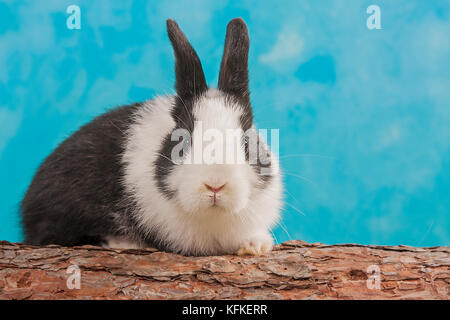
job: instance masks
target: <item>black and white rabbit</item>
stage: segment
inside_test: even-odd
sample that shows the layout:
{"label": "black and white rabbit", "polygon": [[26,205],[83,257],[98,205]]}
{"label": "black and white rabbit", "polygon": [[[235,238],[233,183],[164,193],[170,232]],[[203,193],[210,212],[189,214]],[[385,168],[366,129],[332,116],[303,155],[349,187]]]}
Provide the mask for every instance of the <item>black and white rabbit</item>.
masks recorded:
{"label": "black and white rabbit", "polygon": [[[171,153],[177,142],[171,138],[175,129],[183,128],[193,135],[206,128],[214,128],[220,131],[227,129],[240,129],[244,132],[254,129],[248,82],[248,61],[249,39],[247,28],[242,19],[233,19],[228,25],[217,90],[208,88],[199,58],[175,21],[167,20],[167,31],[175,53],[176,95],[159,97],[145,102],[116,108],[95,118],[61,143],[39,168],[21,204],[22,221],[26,243],[35,245],[56,244],[69,246],[89,244],[121,248],[139,248],[150,246],[187,255],[209,255],[233,253],[258,255],[270,251],[273,243],[270,231],[279,218],[282,204],[282,185],[277,159],[271,155],[264,141],[258,137],[258,144],[266,150],[270,161],[263,164],[259,161],[250,164],[248,140],[243,139],[237,150],[247,161],[234,164],[194,164],[172,161]],[[196,146],[193,138],[188,145],[183,160]],[[269,169],[269,174],[261,174],[261,169]]]}

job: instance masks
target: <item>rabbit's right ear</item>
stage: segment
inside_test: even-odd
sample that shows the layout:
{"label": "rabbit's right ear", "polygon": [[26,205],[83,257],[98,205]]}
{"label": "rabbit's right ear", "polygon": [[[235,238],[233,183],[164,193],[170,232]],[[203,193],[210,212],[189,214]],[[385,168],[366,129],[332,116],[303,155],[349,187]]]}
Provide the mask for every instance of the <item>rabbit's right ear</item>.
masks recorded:
{"label": "rabbit's right ear", "polygon": [[199,57],[198,56],[181,30],[176,22],[168,18],[167,23],[167,28],[168,36],[172,44],[176,61],[175,63],[176,81],[175,88],[179,97],[186,99],[192,98],[202,94],[207,90],[207,85]]}

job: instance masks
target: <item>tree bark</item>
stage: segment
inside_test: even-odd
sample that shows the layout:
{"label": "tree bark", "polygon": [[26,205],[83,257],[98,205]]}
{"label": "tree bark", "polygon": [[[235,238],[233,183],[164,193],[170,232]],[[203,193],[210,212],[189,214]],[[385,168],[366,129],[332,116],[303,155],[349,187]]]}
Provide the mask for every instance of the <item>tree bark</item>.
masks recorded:
{"label": "tree bark", "polygon": [[[450,299],[450,247],[419,248],[404,246],[367,246],[355,244],[328,245],[298,241],[289,241],[275,247],[270,254],[258,257],[229,255],[225,256],[189,257],[159,251],[155,249],[133,250],[106,249],[92,246],[64,247],[53,245],[41,247],[0,242],[0,299]],[[76,288],[78,274],[80,287]]]}

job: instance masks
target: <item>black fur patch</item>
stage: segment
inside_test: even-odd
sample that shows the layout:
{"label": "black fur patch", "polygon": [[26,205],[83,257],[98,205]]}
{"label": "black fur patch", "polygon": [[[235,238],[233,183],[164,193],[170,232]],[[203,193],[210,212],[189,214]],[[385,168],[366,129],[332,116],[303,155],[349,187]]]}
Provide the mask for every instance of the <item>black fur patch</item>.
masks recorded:
{"label": "black fur patch", "polygon": [[[155,168],[154,174],[158,188],[168,199],[172,199],[174,196],[176,191],[171,189],[168,185],[167,178],[175,165],[178,165],[172,161],[172,151],[174,147],[182,141],[181,137],[176,141],[172,141],[172,134],[168,134],[162,142],[161,147],[158,153],[159,155],[154,164]],[[175,104],[172,110],[171,115],[175,122],[174,130],[179,129],[186,129],[189,133],[190,137],[192,137],[195,119],[192,111],[195,100],[191,99],[182,100],[178,95],[175,99]],[[191,140],[185,141],[186,145],[184,150],[188,151],[191,146],[192,142]],[[178,155],[182,158],[184,154]]]}
{"label": "black fur patch", "polygon": [[[248,130],[243,138],[243,147],[245,151],[245,156],[246,160],[250,165],[254,171],[258,176],[260,183],[256,186],[261,189],[265,188],[272,178],[273,175],[272,168],[271,156],[267,146],[261,139],[254,130]],[[251,139],[255,139],[254,145],[250,144]],[[257,161],[252,160],[250,164],[250,156]],[[249,152],[252,147],[252,154]],[[260,159],[263,155],[264,159]]]}
{"label": "black fur patch", "polygon": [[[200,60],[184,34],[175,21],[168,19],[167,26],[168,35],[174,49],[176,81],[175,86],[177,93],[175,100],[175,104],[172,110],[171,115],[176,124],[174,129],[184,128],[192,135],[194,127],[194,118],[192,112],[194,101],[206,92],[208,88],[206,82]],[[158,189],[169,199],[173,198],[175,191],[170,189],[166,179],[175,165],[171,158],[172,149],[180,142],[171,140],[171,134],[168,134],[162,142],[158,157],[155,162],[155,178],[157,182]]]}
{"label": "black fur patch", "polygon": [[25,236],[25,242],[33,245],[54,244],[67,245],[100,244],[104,237],[119,234],[121,230],[131,227],[128,223],[124,223],[122,213],[124,209],[132,210],[130,202],[125,201],[126,197],[122,182],[123,174],[123,167],[121,163],[121,157],[125,143],[125,132],[132,123],[132,115],[141,104],[135,104],[114,109],[102,115],[85,125],[63,142],[50,154],[37,171],[21,204],[22,223]]}

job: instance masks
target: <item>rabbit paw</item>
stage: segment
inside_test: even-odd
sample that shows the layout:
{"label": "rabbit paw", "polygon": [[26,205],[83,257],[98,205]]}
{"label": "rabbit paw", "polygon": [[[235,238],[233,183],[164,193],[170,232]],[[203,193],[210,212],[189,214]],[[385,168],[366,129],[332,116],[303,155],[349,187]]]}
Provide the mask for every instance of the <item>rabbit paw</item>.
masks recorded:
{"label": "rabbit paw", "polygon": [[267,253],[271,251],[273,246],[273,240],[270,235],[266,234],[261,234],[263,235],[258,235],[250,238],[244,241],[237,252],[237,255],[251,255],[256,256],[261,255]]}

